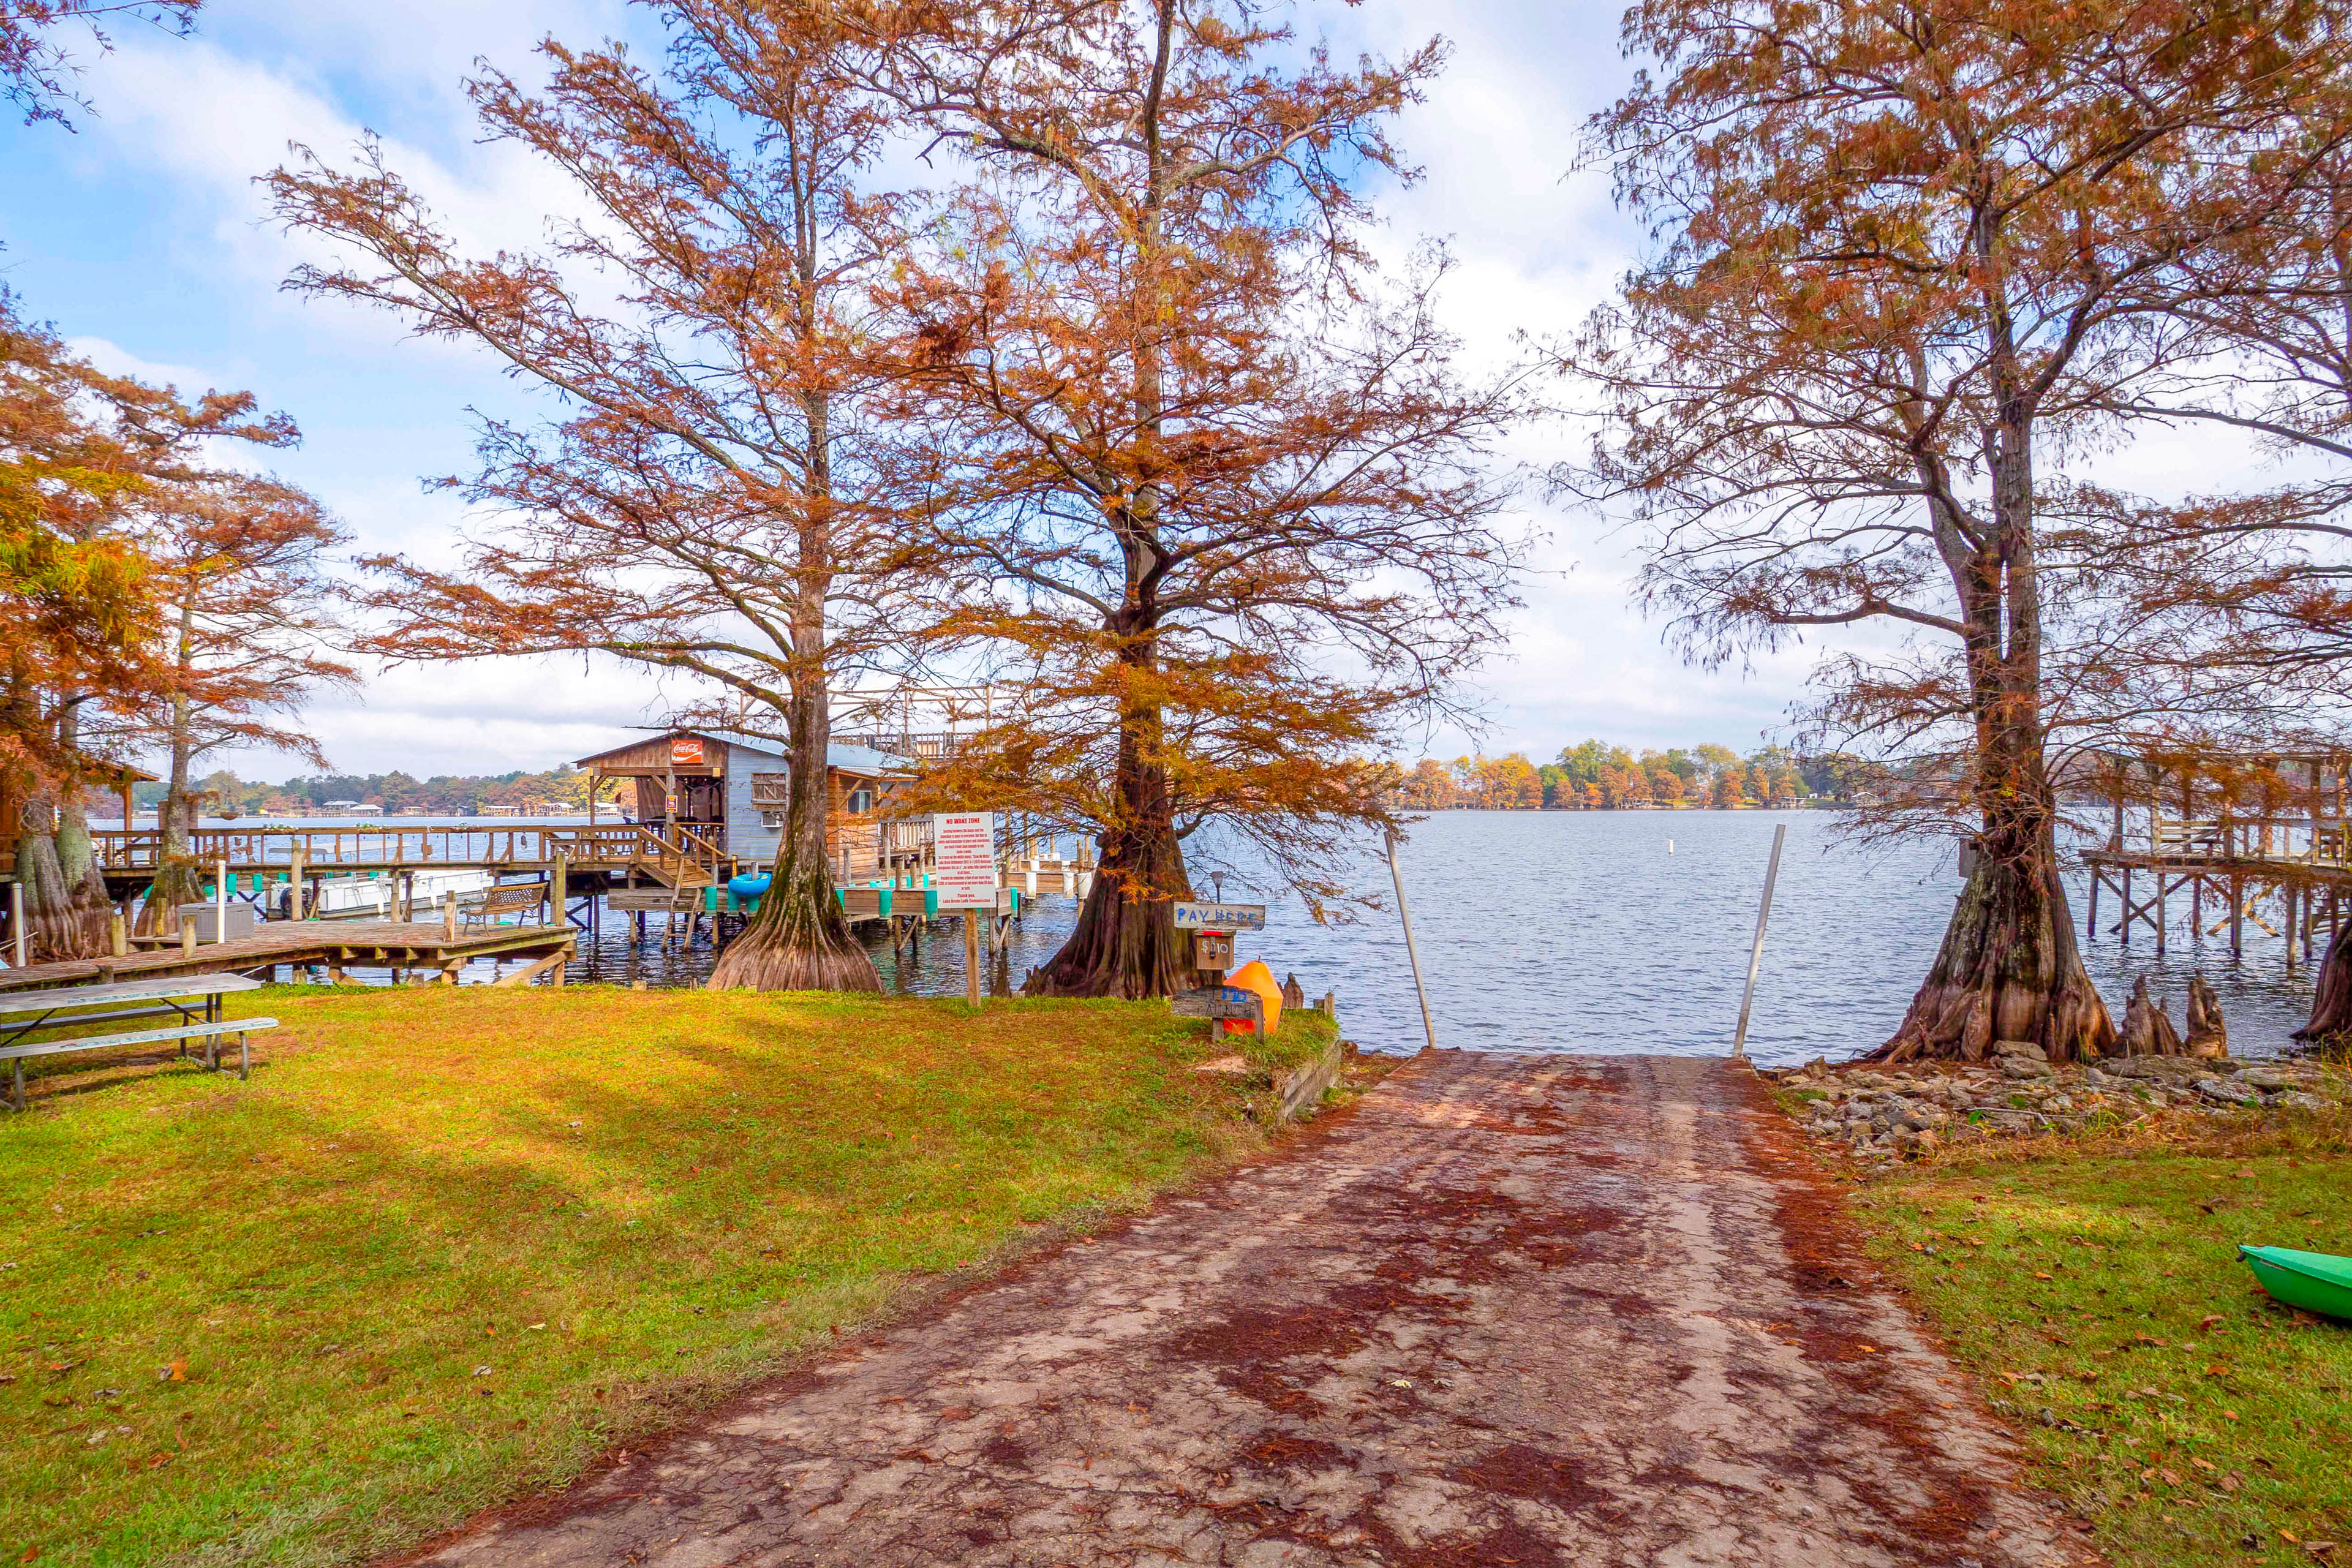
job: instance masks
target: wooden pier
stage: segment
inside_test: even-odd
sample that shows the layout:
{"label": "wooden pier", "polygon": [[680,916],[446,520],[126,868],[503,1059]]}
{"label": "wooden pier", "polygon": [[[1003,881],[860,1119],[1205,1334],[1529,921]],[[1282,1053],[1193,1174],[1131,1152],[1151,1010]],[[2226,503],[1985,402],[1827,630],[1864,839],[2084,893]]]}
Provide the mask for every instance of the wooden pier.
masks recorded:
{"label": "wooden pier", "polygon": [[[499,873],[549,874],[561,865],[573,873],[633,881],[641,879],[671,887],[712,885],[733,874],[735,860],[717,842],[688,829],[637,823],[582,824],[500,822],[425,826],[395,824],[324,826],[289,825],[197,828],[190,834],[189,857],[208,873],[224,865],[232,876],[383,876],[426,869],[475,868]],[[110,883],[142,883],[152,879],[163,849],[159,829],[94,829],[92,842]]]}
{"label": "wooden pier", "polygon": [[[2347,788],[2352,757],[2309,755],[2166,763],[2149,758],[2108,758],[2095,786],[2112,811],[2109,843],[2081,857],[2090,875],[2085,936],[2116,935],[2127,947],[2137,931],[2147,931],[2158,955],[2166,952],[2173,926],[2184,916],[2192,940],[2228,934],[2229,952],[2242,957],[2248,924],[2282,942],[2288,972],[2309,964],[2332,938],[2352,900],[2352,845],[2347,845]],[[2102,895],[2109,898],[2109,923],[2101,929]],[[2127,820],[2127,807],[2146,814],[2137,821]]]}
{"label": "wooden pier", "polygon": [[499,983],[516,983],[548,973],[557,985],[562,984],[562,960],[575,953],[578,930],[568,924],[478,927],[450,934],[444,926],[425,921],[269,921],[254,935],[216,942],[166,946],[117,956],[30,964],[21,969],[0,967],[0,991],[225,972],[271,979],[277,970],[324,969],[331,982],[340,982],[346,968],[386,968],[410,974],[430,973],[438,984],[454,984],[466,963],[483,959],[532,959],[540,962]]}
{"label": "wooden pier", "polygon": [[[503,821],[425,826],[399,823],[206,826],[191,831],[189,848],[201,879],[203,902],[254,907],[261,926],[253,937],[201,945],[192,963],[181,963],[174,945],[141,954],[11,969],[0,938],[0,990],[229,967],[236,971],[356,966],[454,973],[472,957],[543,954],[555,938],[516,934],[599,930],[605,910],[629,916],[640,942],[658,917],[667,943],[694,941],[706,928],[714,942],[740,929],[745,911],[727,888],[733,877],[770,868],[730,852],[721,839],[673,823]],[[836,893],[852,925],[885,924],[895,950],[914,940],[933,862],[926,819],[866,816],[866,832],[835,835]],[[1069,834],[1015,832],[1000,852],[998,884],[1027,901],[1045,893],[1084,898],[1096,873],[1090,841]],[[163,845],[159,830],[111,828],[91,835],[121,922],[152,882]],[[320,888],[364,877],[390,892],[364,913],[321,909]],[[488,886],[433,891],[434,872],[482,871]],[[484,912],[520,912],[530,924],[521,927],[477,926]],[[462,934],[415,919],[439,910],[448,923],[468,916]],[[176,943],[178,921],[165,910],[161,941]]]}
{"label": "wooden pier", "polygon": [[[425,826],[395,824],[328,826],[292,825],[198,828],[190,835],[190,856],[208,878],[223,867],[235,878],[321,878],[464,868],[546,878],[560,870],[603,885],[699,889],[719,886],[755,863],[730,852],[719,839],[682,827],[656,824],[498,823]],[[930,867],[928,839],[892,831],[901,825],[884,821],[864,837],[848,835],[834,867],[839,885],[857,888],[876,880],[911,885]],[[1042,891],[1080,891],[1094,869],[1090,846],[1082,840],[1065,849],[1061,836],[1013,837],[1001,859],[1001,883],[1034,896]],[[102,869],[113,885],[143,887],[152,879],[162,854],[162,835],[155,829],[96,829],[91,836]]]}

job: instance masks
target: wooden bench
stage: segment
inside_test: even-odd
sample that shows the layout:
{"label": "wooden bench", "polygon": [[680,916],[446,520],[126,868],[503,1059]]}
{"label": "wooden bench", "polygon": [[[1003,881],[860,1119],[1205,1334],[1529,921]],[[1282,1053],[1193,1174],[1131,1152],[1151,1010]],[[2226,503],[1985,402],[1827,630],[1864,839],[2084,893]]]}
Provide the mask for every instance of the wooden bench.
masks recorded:
{"label": "wooden bench", "polygon": [[[232,1034],[239,1037],[240,1079],[249,1078],[249,1033],[278,1026],[274,1018],[221,1018],[219,997],[227,993],[258,989],[259,983],[241,974],[215,973],[90,985],[57,987],[0,995],[0,1059],[11,1062],[11,1104],[21,1112],[27,1105],[22,1062],[29,1058],[177,1040],[184,1058],[190,1040],[203,1040],[207,1070],[219,1070],[218,1042]],[[178,1021],[163,1027],[29,1041],[26,1036],[128,1019],[173,1017]]]}
{"label": "wooden bench", "polygon": [[532,883],[495,886],[488,889],[479,902],[467,908],[464,912],[464,923],[468,926],[499,924],[500,916],[509,912],[536,911],[546,900],[546,884]]}
{"label": "wooden bench", "polygon": [[2159,856],[2203,856],[2218,854],[2222,850],[2227,833],[2223,825],[2215,821],[2189,820],[2160,820],[2155,825],[2153,851]]}
{"label": "wooden bench", "polygon": [[0,1047],[0,1058],[12,1061],[11,1104],[18,1112],[27,1109],[22,1060],[35,1057],[177,1040],[184,1058],[190,1038],[202,1038],[205,1047],[205,1064],[208,1070],[218,1070],[217,1049],[220,1039],[230,1035],[237,1036],[240,1061],[238,1075],[241,1080],[249,1079],[249,1033],[278,1026],[275,1019],[260,1017],[230,1019]]}

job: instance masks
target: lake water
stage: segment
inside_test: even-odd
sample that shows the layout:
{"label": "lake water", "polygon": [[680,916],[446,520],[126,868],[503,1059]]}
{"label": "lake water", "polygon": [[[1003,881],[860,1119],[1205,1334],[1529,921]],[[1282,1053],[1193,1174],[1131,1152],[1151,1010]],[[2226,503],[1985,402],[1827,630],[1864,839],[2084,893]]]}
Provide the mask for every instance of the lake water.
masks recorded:
{"label": "lake water", "polygon": [[[1731,1044],[1774,825],[1790,828],[1748,1037],[1750,1054],[1768,1066],[1861,1055],[1891,1035],[1937,948],[1959,884],[1949,857],[1926,846],[1863,849],[1840,843],[1833,812],[1444,813],[1416,825],[1400,854],[1439,1045],[1496,1051],[1726,1053]],[[1335,991],[1344,1032],[1366,1049],[1410,1053],[1423,1040],[1405,947],[1391,909],[1345,925],[1318,925],[1291,894],[1268,898],[1268,929],[1239,937],[1236,962],[1263,957],[1278,976],[1295,972],[1310,996]],[[2200,968],[2218,993],[2239,1055],[2274,1055],[2309,1014],[2311,968],[2286,973],[2282,942],[2247,923],[2245,958],[2232,963],[2223,937],[2192,942],[2180,921],[2161,961],[2143,931],[2128,953],[2106,935],[2084,947],[2091,973],[2118,1020],[2134,980],[2144,973],[2179,1024],[2189,974]],[[692,984],[709,973],[710,952],[635,943],[614,916],[572,971],[578,978]],[[963,990],[961,940],[950,921],[928,933],[914,959],[901,966],[878,937],[870,946],[887,985],[912,994],[953,994]],[[1056,951],[1075,918],[1075,900],[1043,895],[1012,932],[1007,957],[1013,982]],[[1367,859],[1356,882],[1392,904],[1385,863]],[[2085,890],[2078,879],[2069,889],[2078,923]],[[1255,898],[1228,879],[1226,898]]]}
{"label": "lake water", "polygon": [[[1842,843],[1835,812],[1442,813],[1415,825],[1400,852],[1439,1045],[1498,1051],[1724,1053],[1732,1040],[1773,827],[1785,822],[1789,833],[1749,1032],[1749,1053],[1769,1066],[1862,1054],[1891,1035],[1938,946],[1959,883],[1949,854],[1924,845],[1864,849]],[[1255,893],[1229,878],[1223,896],[1268,903],[1268,929],[1239,937],[1236,962],[1263,957],[1278,976],[1295,972],[1309,995],[1336,992],[1344,1032],[1366,1049],[1410,1053],[1423,1040],[1406,952],[1391,907],[1349,923],[1317,925],[1296,895]],[[2178,910],[2169,955],[2158,960],[2144,930],[2129,951],[2104,934],[2084,947],[2090,973],[2118,1020],[2134,980],[2145,974],[2179,1025],[2189,973],[2200,969],[2217,991],[2239,1055],[2275,1055],[2309,1014],[2312,966],[2287,973],[2282,942],[2247,922],[2244,958],[2232,962],[2224,938],[2191,939]],[[572,980],[690,985],[709,975],[710,946],[664,947],[657,921],[640,942],[626,917],[607,913],[568,973]],[[897,961],[878,931],[868,942],[887,987],[909,994],[959,994],[963,989],[961,938],[951,921],[926,932],[914,955]],[[1075,900],[1042,895],[1011,932],[1006,958],[1013,984],[1057,950],[1076,917]],[[1369,857],[1352,871],[1354,885],[1392,905],[1386,863]],[[2078,931],[2086,888],[2078,875],[2069,884]]]}

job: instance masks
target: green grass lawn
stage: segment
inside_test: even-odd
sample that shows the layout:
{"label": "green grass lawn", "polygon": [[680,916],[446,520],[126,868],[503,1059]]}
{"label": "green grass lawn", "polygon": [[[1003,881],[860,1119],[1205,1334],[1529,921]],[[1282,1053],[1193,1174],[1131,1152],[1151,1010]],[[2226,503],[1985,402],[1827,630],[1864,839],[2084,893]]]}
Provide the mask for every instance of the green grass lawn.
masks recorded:
{"label": "green grass lawn", "polygon": [[[0,1115],[0,1181],[16,1203],[0,1251],[0,1563],[345,1563],[414,1541],[488,1504],[572,1476],[600,1448],[674,1420],[842,1329],[873,1319],[919,1279],[971,1267],[1057,1225],[1079,1224],[1259,1146],[1271,1091],[1188,1071],[1187,1064],[1230,1048],[1155,1004],[998,1001],[976,1016],[960,1003],[574,988],[366,990],[282,987],[235,999],[285,1026],[260,1038],[250,1083],[191,1068],[52,1060],[26,1116]],[[1265,1047],[1297,1060],[1330,1039],[1330,1025],[1310,1014]]]}
{"label": "green grass lawn", "polygon": [[2352,1118],[2332,1112],[2276,1123],[2185,1124],[2128,1142],[2050,1140],[1873,1179],[1855,1196],[1877,1254],[1903,1277],[2001,1411],[2023,1435],[2035,1482],[2055,1490],[2095,1522],[2099,1543],[2119,1568],[2352,1560],[2352,1328],[2273,1304],[2233,1254],[2239,1241],[2352,1255]]}

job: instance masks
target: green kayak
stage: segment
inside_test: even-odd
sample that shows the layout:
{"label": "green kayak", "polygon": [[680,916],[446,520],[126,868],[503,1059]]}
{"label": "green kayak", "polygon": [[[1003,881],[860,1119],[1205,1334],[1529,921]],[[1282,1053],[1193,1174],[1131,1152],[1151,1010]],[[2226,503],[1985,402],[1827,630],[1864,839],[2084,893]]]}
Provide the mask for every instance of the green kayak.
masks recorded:
{"label": "green kayak", "polygon": [[2277,1247],[2240,1245],[2237,1255],[2250,1265],[2259,1283],[2276,1300],[2290,1306],[2338,1319],[2352,1320],[2352,1258]]}

